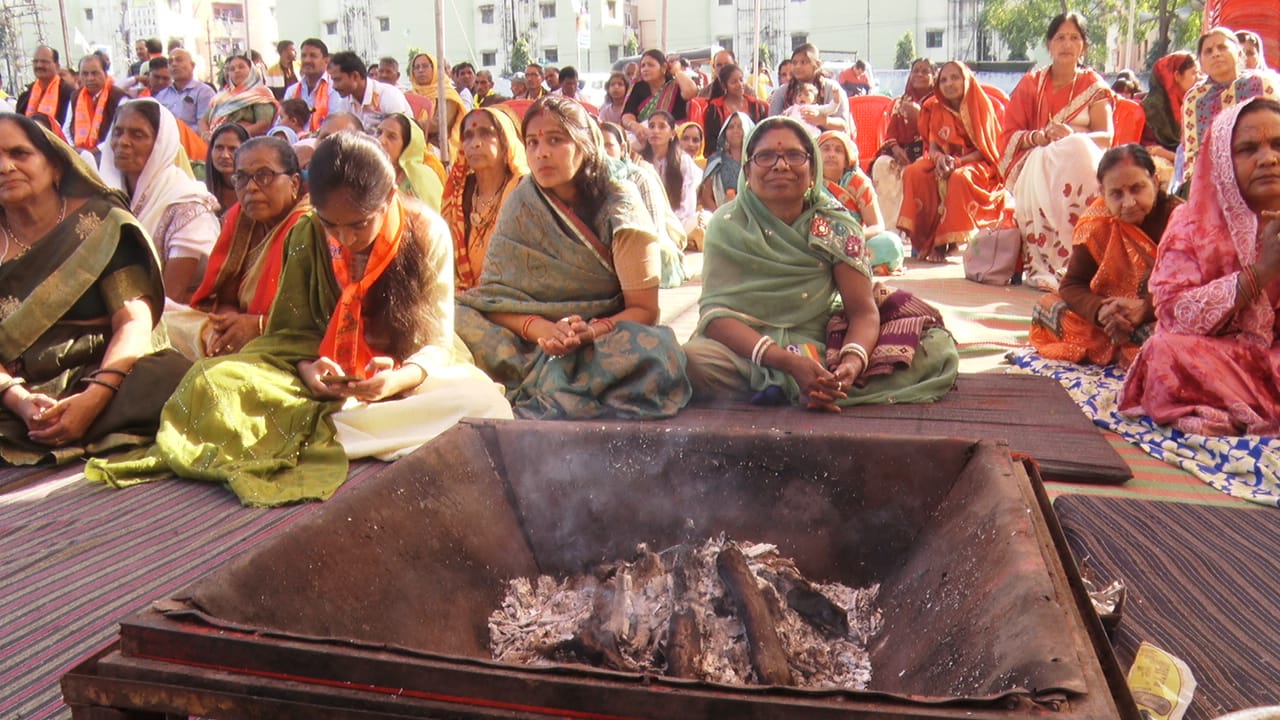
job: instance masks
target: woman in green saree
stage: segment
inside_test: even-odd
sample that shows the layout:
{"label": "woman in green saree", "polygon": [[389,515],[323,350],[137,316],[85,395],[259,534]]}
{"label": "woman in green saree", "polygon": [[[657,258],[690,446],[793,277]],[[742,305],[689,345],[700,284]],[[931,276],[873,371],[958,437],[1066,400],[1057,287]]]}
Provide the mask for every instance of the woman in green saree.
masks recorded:
{"label": "woman in green saree", "polygon": [[655,224],[632,183],[611,178],[600,130],[577,101],[552,95],[535,102],[524,117],[523,133],[530,172],[506,198],[491,239],[479,285],[458,296],[457,330],[472,352],[477,365],[504,386],[517,416],[540,419],[609,417],[648,418],[672,416],[689,401],[691,391],[685,373],[685,358],[671,329],[657,326],[660,263]]}
{"label": "woman in green saree", "polygon": [[164,303],[164,290],[155,253],[120,193],[108,189],[71,148],[24,116],[0,113],[0,325],[0,458],[11,464],[59,462],[146,441],[154,434],[161,408],[189,364],[174,352],[152,355],[152,332]]}
{"label": "woman in green saree", "polygon": [[310,165],[309,182],[314,210],[299,220],[289,234],[278,292],[262,337],[250,341],[239,354],[202,360],[193,367],[164,408],[155,447],[143,458],[126,462],[89,464],[86,476],[120,487],[172,474],[228,484],[245,505],[274,505],[329,497],[346,480],[349,458],[372,456],[389,460],[402,456],[447,429],[463,416],[511,418],[510,408],[498,387],[479,370],[454,356],[452,244],[447,226],[439,215],[397,193],[392,163],[372,138],[344,131],[319,144]]}
{"label": "woman in green saree", "polygon": [[919,299],[871,282],[869,251],[859,221],[823,189],[821,157],[804,127],[789,118],[773,117],[761,122],[747,139],[737,196],[718,209],[707,230],[699,326],[685,348],[696,400],[747,400],[764,404],[804,402],[808,408],[835,412],[850,404],[935,401],[950,390],[958,370],[958,353],[937,312]]}

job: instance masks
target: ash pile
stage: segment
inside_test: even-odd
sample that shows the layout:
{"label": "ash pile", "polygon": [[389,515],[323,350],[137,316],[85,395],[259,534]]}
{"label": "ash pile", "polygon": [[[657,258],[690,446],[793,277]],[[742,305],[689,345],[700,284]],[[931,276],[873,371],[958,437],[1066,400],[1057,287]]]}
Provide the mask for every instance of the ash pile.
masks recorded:
{"label": "ash pile", "polygon": [[865,642],[878,632],[882,618],[875,606],[878,584],[859,590],[835,583],[819,584],[802,577],[793,560],[780,556],[776,545],[732,541],[720,536],[698,546],[680,545],[656,554],[642,544],[631,561],[597,566],[592,572],[558,580],[550,576],[511,579],[503,604],[489,616],[490,642],[494,659],[505,663],[536,665],[579,663],[620,671],[653,674],[732,685],[760,684],[816,688],[865,689],[872,674]]}

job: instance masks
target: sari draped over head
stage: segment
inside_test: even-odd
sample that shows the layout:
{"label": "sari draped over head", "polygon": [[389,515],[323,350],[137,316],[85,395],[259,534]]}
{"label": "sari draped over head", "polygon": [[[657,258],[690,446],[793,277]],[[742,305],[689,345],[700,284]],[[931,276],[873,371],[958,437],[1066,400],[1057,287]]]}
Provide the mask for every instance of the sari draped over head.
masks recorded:
{"label": "sari draped over head", "polygon": [[1277,303],[1269,296],[1280,293],[1280,287],[1260,288],[1257,297],[1240,305],[1240,287],[1249,285],[1241,273],[1259,257],[1258,218],[1241,195],[1232,156],[1232,137],[1239,116],[1250,100],[1225,107],[1212,124],[1204,156],[1195,169],[1188,203],[1176,210],[1162,239],[1149,283],[1158,322],[1156,332],[1143,346],[1127,376],[1120,402],[1121,411],[1130,415],[1148,415],[1159,424],[1170,424],[1181,431],[1206,435],[1252,434],[1274,436],[1280,432],[1280,346],[1277,342]]}
{"label": "sari draped over head", "polygon": [[[443,133],[450,143],[449,156],[452,161],[459,156],[461,145],[461,131],[462,119],[468,110],[452,83],[446,80],[444,101],[449,108],[448,112],[452,117],[447,131]],[[410,59],[410,68],[418,57],[426,56],[431,62],[432,73],[428,83],[420,84],[412,79],[412,72],[410,73],[412,86],[411,93],[429,99],[431,109],[415,117],[422,127],[428,127],[435,114],[435,106],[439,101],[439,65],[434,55],[427,52],[419,52]]]}
{"label": "sari draped over head", "polygon": [[[1155,262],[1159,237],[1152,237],[1140,226],[1123,221],[1110,213],[1103,198],[1098,198],[1075,226],[1074,241],[1077,248],[1086,249],[1097,269],[1089,283],[1089,291],[1099,298],[1141,298],[1147,295],[1147,282]],[[1095,322],[1096,317],[1075,311],[1058,293],[1046,293],[1039,298],[1033,313],[1030,341],[1042,356],[1053,359],[1100,364],[1118,363],[1123,367],[1129,367],[1143,341],[1152,333],[1154,323],[1143,324],[1121,342],[1113,339]]]}
{"label": "sari draped over head", "polygon": [[1142,103],[1146,120],[1146,127],[1157,144],[1167,150],[1174,151],[1182,140],[1181,126],[1183,115],[1184,94],[1177,84],[1176,75],[1178,68],[1184,65],[1188,58],[1194,58],[1192,53],[1183,51],[1171,53],[1157,60],[1152,68],[1152,80],[1149,91]]}
{"label": "sari draped over head", "polygon": [[[150,235],[162,262],[168,257],[166,242],[169,234],[177,231],[204,212],[217,213],[220,205],[203,184],[196,180],[182,144],[176,119],[169,110],[152,98],[138,98],[128,103],[154,103],[159,111],[160,123],[152,150],[133,191],[129,208]],[[100,174],[106,185],[128,193],[127,179],[116,166],[114,153],[109,143],[101,146]],[[187,208],[179,212],[178,206]]]}
{"label": "sari draped over head", "polygon": [[918,257],[927,257],[935,248],[945,248],[971,241],[981,229],[998,226],[1006,216],[1007,197],[998,170],[1000,125],[991,100],[967,66],[955,62],[943,64],[958,67],[963,76],[964,94],[957,108],[951,107],[937,87],[920,111],[920,131],[928,147],[936,146],[952,157],[957,158],[977,151],[981,157],[956,168],[946,180],[936,177],[933,158],[922,158],[912,163],[903,173],[904,197],[897,226],[911,234],[912,245]]}
{"label": "sari draped over head", "polygon": [[441,210],[444,180],[437,169],[441,165],[437,160],[430,165],[431,160],[435,160],[428,147],[425,134],[417,123],[405,113],[398,113],[407,120],[410,131],[409,137],[405,139],[405,146],[400,155],[395,161],[405,177],[400,189],[409,193],[437,212]]}
{"label": "sari draped over head", "polygon": [[615,235],[626,232],[656,238],[653,221],[632,184],[610,179],[604,208],[594,224],[585,222],[527,176],[507,198],[491,239],[479,285],[459,295],[456,329],[473,354],[477,365],[506,388],[507,396],[518,416],[541,419],[610,417],[635,418],[672,417],[690,400],[691,390],[685,371],[685,357],[671,328],[623,320],[616,322],[616,328],[566,356],[556,358],[484,316],[488,313],[520,313],[552,320],[576,314],[587,320],[614,315],[625,308],[620,280],[614,267],[612,251]]}
{"label": "sari draped over head", "polygon": [[[676,128],[675,137],[672,141],[679,143],[685,130],[690,127],[698,128],[700,133],[704,133],[702,125],[697,122],[689,121],[677,124]],[[701,144],[697,154],[691,156],[697,166],[701,169],[705,169],[707,163],[707,159],[703,153]]]}
{"label": "sari draped over head", "polygon": [[[165,406],[155,444],[145,456],[86,466],[86,477],[120,488],[174,475],[227,484],[246,506],[271,506],[330,497],[347,479],[348,458],[373,455],[391,460],[452,426],[461,416],[510,417],[510,410],[493,384],[472,366],[456,363],[453,351],[450,255],[446,228],[435,214],[397,199],[392,204],[393,213],[371,253],[368,270],[374,276],[397,238],[398,254],[415,253],[421,257],[407,262],[398,256],[386,272],[416,273],[399,279],[419,289],[397,312],[422,316],[419,336],[402,343],[422,348],[409,355],[392,354],[395,363],[413,362],[427,371],[428,380],[404,396],[371,403],[317,399],[298,376],[297,363],[318,358],[327,348],[344,357],[344,370],[363,370],[360,340],[348,333],[377,332],[350,316],[360,312],[357,288],[365,282],[343,283],[339,276],[344,265],[313,212],[301,217],[290,232],[279,290],[264,335],[249,342],[239,354],[199,360]],[[388,447],[380,440],[395,435],[396,445]]]}
{"label": "sari draped over head", "polygon": [[1204,138],[1208,135],[1211,123],[1221,112],[1250,98],[1261,97],[1276,100],[1280,95],[1280,78],[1272,71],[1242,70],[1237,78],[1228,82],[1219,82],[1207,77],[1188,91],[1184,99],[1181,117],[1181,129],[1184,148],[1184,167],[1182,181],[1189,182],[1193,176],[1195,161]]}
{"label": "sari draped over head", "polygon": [[484,267],[484,258],[502,206],[523,177],[529,173],[524,146],[515,123],[509,114],[497,108],[479,108],[478,112],[486,113],[499,131],[505,148],[505,156],[502,160],[510,175],[490,211],[485,212],[475,206],[473,198],[475,188],[474,173],[464,152],[455,158],[446,181],[441,212],[448,224],[452,235],[454,252],[455,291],[460,292],[474,287],[478,282]]}
{"label": "sari draped over head", "polygon": [[[720,318],[732,318],[773,339],[783,349],[813,348],[813,357],[826,359],[832,331],[838,343],[847,326],[833,268],[843,264],[870,279],[870,255],[860,222],[823,187],[821,154],[800,123],[784,117],[807,146],[817,182],[806,191],[803,213],[789,225],[773,214],[747,184],[746,167],[739,180],[737,197],[717,211],[708,227],[704,249],[703,291],[699,303],[700,315],[694,342],[704,337],[708,324]],[[926,304],[914,301],[910,294],[877,286],[872,291],[881,310],[882,340],[869,352],[870,363],[863,377],[865,393],[856,391],[837,404],[848,405],[881,402],[923,402],[935,400],[951,389],[959,358],[935,311],[928,320],[914,311]],[[755,365],[735,356],[739,371],[750,376],[750,388],[758,393],[775,386],[794,404],[804,400],[794,377],[781,370]],[[950,342],[949,363],[931,368],[926,379],[914,376],[907,386],[893,380],[893,370],[912,366],[916,359],[940,350],[929,362],[943,362],[947,353],[939,348]],[[926,336],[931,332],[943,334],[945,342]],[[914,337],[901,330],[904,326],[918,329]],[[931,352],[919,352],[924,342]],[[886,332],[885,323],[896,323]]]}
{"label": "sari draped over head", "polygon": [[238,87],[230,85],[214,96],[209,104],[206,117],[211,128],[215,128],[231,120],[233,115],[242,110],[259,105],[270,105],[278,115],[279,104],[274,95],[267,86],[261,72],[257,66],[251,66],[249,76],[244,84]]}
{"label": "sari draped over head", "polygon": [[919,110],[923,104],[934,92],[933,84],[923,90],[915,90],[908,84],[902,95],[895,98],[890,110],[889,121],[885,131],[885,144],[880,149],[878,154],[887,154],[890,150],[889,140],[892,140],[906,151],[910,160],[918,159],[923,152],[922,137],[918,115]]}
{"label": "sari draped over head", "polygon": [[[1029,73],[1018,83],[1007,107],[1000,144],[1003,149],[997,169],[1016,199],[1014,215],[1023,239],[1023,261],[1027,286],[1046,291],[1056,291],[1070,255],[1072,227],[1097,195],[1096,167],[1103,151],[1094,140],[1080,130],[1089,126],[1091,106],[1103,102],[1114,105],[1114,95],[1100,76],[1090,69],[1077,69],[1070,84],[1055,90],[1051,80],[1051,68],[1047,67]],[[1052,120],[1071,126],[1076,131],[1044,147],[1032,143],[1032,133],[1043,128]]]}
{"label": "sari draped over head", "polygon": [[[819,136],[816,143],[819,148],[829,140],[839,141],[843,147],[848,168],[836,182],[826,180],[825,189],[857,219],[859,223],[865,226],[864,212],[870,208],[875,208],[878,216],[883,217],[876,191],[870,178],[861,171],[857,164],[857,149],[849,135],[841,131],[826,131]],[[886,225],[881,232],[866,238],[870,262],[874,275],[894,275],[901,269],[905,256],[902,238],[891,228]]]}
{"label": "sari draped over head", "polygon": [[721,205],[736,196],[738,183],[743,164],[740,159],[734,159],[727,153],[727,129],[732,118],[738,117],[742,125],[744,139],[742,153],[745,153],[745,139],[749,136],[756,125],[746,113],[736,112],[726,118],[720,130],[716,145],[717,151],[709,157],[704,172],[704,181],[710,181],[713,195],[717,205]]}
{"label": "sari draped over head", "polygon": [[[161,271],[146,233],[127,210],[124,195],[104,185],[90,166],[69,146],[41,128],[67,167],[58,189],[64,199],[85,200],[40,240],[34,250],[0,264],[0,359],[9,375],[25,378],[29,391],[60,399],[83,390],[85,378],[100,367],[112,336],[111,317],[129,301],[142,297],[151,306],[153,326],[165,301]],[[125,377],[103,377],[120,387],[104,411],[93,421],[80,444],[55,448],[31,442],[25,422],[6,409],[0,408],[0,458],[11,464],[59,463],[150,441],[158,423],[160,409],[189,364],[174,352],[144,355]]]}

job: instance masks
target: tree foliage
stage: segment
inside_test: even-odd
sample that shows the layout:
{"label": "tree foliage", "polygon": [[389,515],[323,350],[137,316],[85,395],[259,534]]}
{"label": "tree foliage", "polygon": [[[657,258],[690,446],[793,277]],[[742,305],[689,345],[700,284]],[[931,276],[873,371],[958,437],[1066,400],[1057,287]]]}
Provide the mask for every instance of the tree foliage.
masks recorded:
{"label": "tree foliage", "polygon": [[[1128,29],[1129,0],[1078,0],[1069,5],[1065,0],[987,0],[980,16],[981,26],[998,34],[1008,50],[1008,60],[1028,60],[1032,49],[1043,44],[1049,21],[1056,15],[1073,9],[1088,20],[1089,49],[1085,60],[1096,68],[1104,67],[1115,52],[1107,44],[1108,29],[1114,29],[1117,42],[1124,43]],[[1171,50],[1191,47],[1200,31],[1201,13],[1179,0],[1135,0],[1135,16],[1134,37],[1140,41],[1155,30],[1151,52],[1145,60],[1143,69],[1148,69],[1154,61]]]}
{"label": "tree foliage", "polygon": [[640,50],[639,40],[635,33],[627,33],[624,43],[624,54],[628,56],[639,54]]}
{"label": "tree foliage", "polygon": [[916,58],[916,54],[912,32],[908,31],[903,34],[896,44],[894,67],[896,69],[909,69],[912,61]]}
{"label": "tree foliage", "polygon": [[761,43],[759,47],[759,61],[765,68],[769,68],[771,71],[775,67],[774,62],[774,58],[772,48],[766,43]]}
{"label": "tree foliage", "polygon": [[531,63],[531,53],[529,44],[525,38],[519,37],[515,42],[512,48],[510,59],[510,66],[509,71],[513,73],[523,72],[526,67]]}

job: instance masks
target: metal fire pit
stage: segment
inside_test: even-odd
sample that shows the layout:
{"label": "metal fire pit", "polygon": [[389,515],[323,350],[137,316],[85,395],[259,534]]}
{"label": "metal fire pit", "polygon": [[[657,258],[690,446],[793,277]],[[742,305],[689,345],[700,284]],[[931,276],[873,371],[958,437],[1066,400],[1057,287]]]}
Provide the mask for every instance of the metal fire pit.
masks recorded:
{"label": "metal fire pit", "polygon": [[[497,422],[464,423],[376,477],[350,489],[273,540],[122,624],[118,646],[87,661],[64,679],[64,693],[82,718],[95,706],[226,717],[647,718],[1138,718],[1134,705],[1079,582],[1041,488],[1001,443],[730,428],[670,428],[656,424]],[[570,666],[539,668],[499,664],[489,659],[487,621],[511,577],[577,573],[598,562],[627,557],[641,541],[658,548],[723,532],[736,539],[775,543],[807,577],[859,586],[879,582],[884,631],[871,641],[872,680],[869,692],[726,686]]]}

